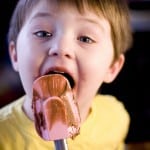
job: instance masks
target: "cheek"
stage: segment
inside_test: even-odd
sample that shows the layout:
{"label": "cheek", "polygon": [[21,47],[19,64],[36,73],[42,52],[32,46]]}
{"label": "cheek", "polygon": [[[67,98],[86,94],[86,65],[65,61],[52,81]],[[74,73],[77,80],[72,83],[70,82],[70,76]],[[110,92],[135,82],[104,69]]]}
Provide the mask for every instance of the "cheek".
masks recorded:
{"label": "cheek", "polygon": [[42,57],[41,53],[36,52],[32,50],[32,48],[28,46],[28,47],[20,49],[18,49],[18,68],[21,80],[22,83],[26,93],[31,96],[32,96],[32,86],[33,82],[38,75],[39,77],[39,70],[40,66],[43,61],[43,55]]}
{"label": "cheek", "polygon": [[38,57],[37,53],[33,53],[28,47],[24,49],[19,49],[18,54],[18,60],[19,70],[21,70],[27,73],[30,72],[30,73],[33,72],[36,67],[37,62],[38,58],[37,55]]}
{"label": "cheek", "polygon": [[[37,44],[36,45],[34,44],[35,42],[30,39],[31,38],[25,38],[24,36],[24,38],[20,38],[18,42],[19,44],[17,46],[18,54],[19,68],[20,70],[24,70],[24,72],[28,74],[28,73],[30,74],[32,73],[34,77],[36,77],[38,73],[38,69],[43,60],[45,56],[44,50],[40,48]],[[23,35],[21,36],[23,37]]]}
{"label": "cheek", "polygon": [[98,51],[97,53],[97,51],[94,53],[89,54],[91,55],[84,57],[87,59],[80,58],[80,67],[79,74],[80,82],[81,82],[79,86],[84,87],[82,88],[87,87],[91,92],[93,89],[93,93],[98,89],[103,82],[111,64],[113,57],[113,53],[109,52],[111,51],[106,52]]}
{"label": "cheek", "polygon": [[33,82],[35,74],[37,71],[37,69],[33,60],[32,57],[27,57],[29,56],[26,55],[22,56],[22,59],[20,56],[18,60],[19,66],[19,70],[20,78],[26,93],[29,95],[31,95],[32,87]]}

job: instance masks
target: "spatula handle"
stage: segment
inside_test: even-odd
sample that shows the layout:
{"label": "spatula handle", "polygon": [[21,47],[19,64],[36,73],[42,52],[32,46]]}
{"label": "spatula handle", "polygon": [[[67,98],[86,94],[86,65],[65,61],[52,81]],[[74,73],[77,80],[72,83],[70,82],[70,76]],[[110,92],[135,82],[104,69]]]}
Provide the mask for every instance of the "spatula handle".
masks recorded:
{"label": "spatula handle", "polygon": [[59,140],[55,140],[54,142],[55,146],[55,150],[68,150],[68,147],[66,139],[63,139]]}

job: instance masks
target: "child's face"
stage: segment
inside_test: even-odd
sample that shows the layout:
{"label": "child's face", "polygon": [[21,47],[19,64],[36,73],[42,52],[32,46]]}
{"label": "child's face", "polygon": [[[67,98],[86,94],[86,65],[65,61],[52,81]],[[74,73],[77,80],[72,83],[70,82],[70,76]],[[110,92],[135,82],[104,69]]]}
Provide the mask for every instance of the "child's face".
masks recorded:
{"label": "child's face", "polygon": [[79,109],[82,110],[82,107],[89,108],[93,97],[96,93],[100,85],[104,82],[111,82],[115,77],[119,71],[121,67],[121,61],[120,60],[113,65],[111,65],[114,57],[114,52],[111,37],[111,31],[108,21],[101,17],[90,11],[86,10],[84,14],[79,13],[76,8],[65,5],[59,9],[54,4],[48,5],[45,1],[41,1],[33,10],[31,14],[28,17],[18,37],[17,41],[16,50],[12,43],[10,47],[10,52],[14,68],[19,72],[25,91],[31,102],[32,96],[32,87],[33,81],[37,78],[41,76],[52,72],[65,73],[69,74],[74,80],[73,91],[77,100],[79,104]]}

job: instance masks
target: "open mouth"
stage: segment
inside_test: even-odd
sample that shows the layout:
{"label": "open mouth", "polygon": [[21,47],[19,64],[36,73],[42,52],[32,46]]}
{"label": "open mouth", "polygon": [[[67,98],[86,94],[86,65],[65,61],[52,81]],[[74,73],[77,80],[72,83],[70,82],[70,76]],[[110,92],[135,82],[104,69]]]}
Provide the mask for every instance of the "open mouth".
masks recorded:
{"label": "open mouth", "polygon": [[63,75],[69,82],[72,89],[74,88],[75,84],[75,82],[71,75],[68,74],[68,73],[56,71],[51,71],[47,73],[46,74],[46,75],[57,74]]}

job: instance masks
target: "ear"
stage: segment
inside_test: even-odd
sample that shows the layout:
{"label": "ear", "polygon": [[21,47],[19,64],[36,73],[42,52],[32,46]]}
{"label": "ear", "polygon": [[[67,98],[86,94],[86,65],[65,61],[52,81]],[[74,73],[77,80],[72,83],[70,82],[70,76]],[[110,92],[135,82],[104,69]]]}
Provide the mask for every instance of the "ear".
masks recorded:
{"label": "ear", "polygon": [[114,62],[113,63],[110,67],[108,71],[104,80],[105,83],[109,83],[113,81],[117,76],[121,70],[123,66],[125,59],[125,58],[123,54],[121,54],[118,59]]}
{"label": "ear", "polygon": [[17,53],[16,46],[14,41],[11,41],[9,44],[9,53],[11,62],[14,70],[17,71],[18,71],[18,64]]}

